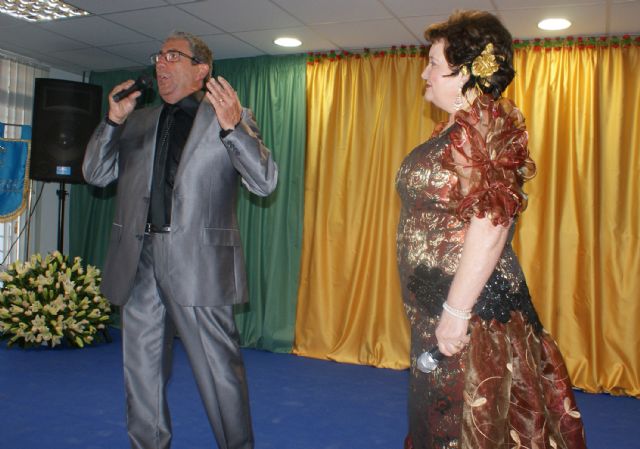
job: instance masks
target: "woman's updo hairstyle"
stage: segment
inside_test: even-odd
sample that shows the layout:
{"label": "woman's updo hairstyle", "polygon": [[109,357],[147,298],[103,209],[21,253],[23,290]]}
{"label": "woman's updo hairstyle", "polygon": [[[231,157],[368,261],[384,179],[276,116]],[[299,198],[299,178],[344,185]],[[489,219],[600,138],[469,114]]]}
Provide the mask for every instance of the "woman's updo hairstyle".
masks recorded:
{"label": "woman's updo hairstyle", "polygon": [[[469,88],[478,87],[482,92],[492,95],[494,99],[498,98],[514,78],[512,36],[497,17],[487,12],[481,11],[456,11],[446,21],[429,26],[424,33],[425,38],[432,43],[442,40],[445,45],[444,51],[445,57],[453,72],[451,76],[455,76],[462,70],[467,72],[470,77],[468,82],[461,88],[464,94]],[[484,51],[484,55],[493,54],[498,69],[488,77],[476,76],[471,68]]]}

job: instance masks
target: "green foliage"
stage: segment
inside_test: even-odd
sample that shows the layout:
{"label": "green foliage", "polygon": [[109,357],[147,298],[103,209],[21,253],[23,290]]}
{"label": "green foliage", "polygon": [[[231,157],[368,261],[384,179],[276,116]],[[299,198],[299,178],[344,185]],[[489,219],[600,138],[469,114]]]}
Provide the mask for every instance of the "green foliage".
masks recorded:
{"label": "green foliage", "polygon": [[40,254],[33,255],[29,261],[25,263],[18,261],[10,265],[5,272],[0,273],[0,280],[4,283],[0,289],[0,339],[7,340],[9,347],[16,344],[21,347],[45,346],[54,347],[65,342],[71,346],[80,348],[104,337],[108,339],[107,329],[110,319],[111,308],[108,302],[100,293],[100,270],[90,265],[83,269],[81,258],[77,257],[70,263],[68,257],[56,251],[47,255],[43,261]]}

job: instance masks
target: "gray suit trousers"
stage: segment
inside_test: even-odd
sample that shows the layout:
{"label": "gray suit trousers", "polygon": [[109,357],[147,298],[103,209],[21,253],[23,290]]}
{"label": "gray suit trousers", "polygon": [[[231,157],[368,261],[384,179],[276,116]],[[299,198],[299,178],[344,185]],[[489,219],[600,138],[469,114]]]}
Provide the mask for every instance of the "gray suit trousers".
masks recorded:
{"label": "gray suit trousers", "polygon": [[254,447],[245,370],[238,343],[238,334],[233,317],[232,306],[206,307],[183,307],[174,299],[180,294],[168,280],[172,264],[167,255],[170,234],[147,234],[145,238],[131,298],[121,309],[125,388],[126,393],[128,435],[133,449],[168,449],[171,443],[171,422],[166,395],[166,386],[171,374],[173,343],[176,330],[184,345],[219,449],[250,449]]}

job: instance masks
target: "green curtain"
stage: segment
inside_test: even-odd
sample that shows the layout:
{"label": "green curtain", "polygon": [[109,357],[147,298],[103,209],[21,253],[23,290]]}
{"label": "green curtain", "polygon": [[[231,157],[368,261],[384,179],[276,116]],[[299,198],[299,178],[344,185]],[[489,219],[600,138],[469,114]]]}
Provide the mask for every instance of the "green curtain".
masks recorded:
{"label": "green curtain", "polygon": [[239,204],[239,218],[246,258],[250,299],[249,307],[238,307],[236,318],[243,345],[279,352],[290,352],[293,343],[302,234],[304,187],[304,160],[306,140],[306,55],[273,57],[269,56],[223,60],[215,64],[215,74],[223,76],[237,91],[242,103],[249,106],[254,112],[265,143],[273,152],[279,168],[279,178],[277,190],[267,198],[260,198],[249,194],[243,189]]}
{"label": "green curtain", "polygon": [[[241,345],[279,352],[290,352],[293,343],[302,229],[305,142],[306,136],[306,89],[305,82],[306,58],[303,54],[292,56],[244,58],[215,62],[215,73],[226,78],[238,92],[242,104],[253,110],[265,143],[273,152],[279,168],[279,180],[277,190],[267,198],[258,198],[241,189],[238,208],[248,276],[250,303],[236,309],[236,319],[241,336]],[[73,186],[70,201],[70,254],[81,256],[87,262],[102,268],[104,262],[114,208],[115,186],[100,189],[88,186]],[[117,71],[91,74],[90,82],[104,87],[103,109],[107,106],[106,95],[113,86],[122,81],[135,78],[142,72]],[[159,98],[145,98],[144,104],[156,104]]]}

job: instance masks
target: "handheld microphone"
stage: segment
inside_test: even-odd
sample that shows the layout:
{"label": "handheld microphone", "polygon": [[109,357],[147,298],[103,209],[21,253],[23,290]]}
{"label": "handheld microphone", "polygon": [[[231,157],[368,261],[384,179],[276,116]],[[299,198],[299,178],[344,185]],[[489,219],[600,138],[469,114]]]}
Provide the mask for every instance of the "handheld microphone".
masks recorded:
{"label": "handheld microphone", "polygon": [[416,364],[418,370],[425,373],[429,373],[433,371],[437,368],[439,363],[444,357],[444,356],[439,350],[437,346],[421,354],[418,358]]}
{"label": "handheld microphone", "polygon": [[114,94],[112,97],[115,102],[118,102],[127,97],[134,92],[143,90],[149,88],[153,86],[153,82],[151,76],[144,74],[146,75],[140,75],[135,81],[133,85]]}

